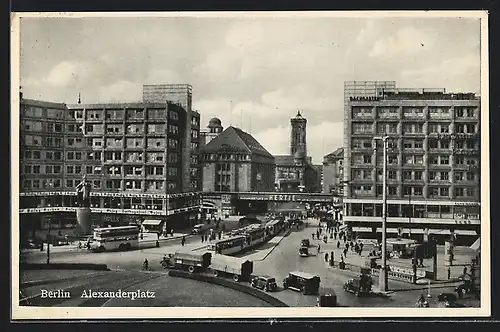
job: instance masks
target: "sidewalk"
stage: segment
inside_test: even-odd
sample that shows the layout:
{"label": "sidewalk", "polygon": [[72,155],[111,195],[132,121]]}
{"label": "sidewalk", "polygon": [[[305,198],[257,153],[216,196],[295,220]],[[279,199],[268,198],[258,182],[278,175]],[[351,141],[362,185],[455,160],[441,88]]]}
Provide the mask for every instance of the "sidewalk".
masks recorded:
{"label": "sidewalk", "polygon": [[[437,281],[432,280],[431,284],[440,284],[457,282],[458,277],[462,275],[464,266],[469,264],[473,256],[472,252],[467,248],[457,247],[455,251],[455,258],[453,262],[453,266],[450,266],[450,279],[448,279],[448,267],[444,263],[444,246],[440,245],[438,249]],[[315,239],[313,241],[311,235],[317,229],[311,228],[310,237],[313,250],[320,244],[320,256],[328,253],[330,257],[332,251],[334,255],[335,266],[338,266],[345,247],[344,241],[340,241],[340,248],[337,248],[338,237],[336,239],[328,237],[326,245],[322,240]],[[351,265],[354,271],[359,272],[359,268],[367,266],[368,253],[373,249],[372,241],[368,240],[361,240],[364,244],[362,255],[357,254],[349,248],[347,255],[344,259],[345,265]],[[411,259],[393,258],[387,260],[388,267],[412,268]],[[424,259],[424,267],[419,267],[417,271],[432,271],[433,267],[433,259]],[[310,223],[318,227],[318,220],[310,220]],[[425,285],[429,281],[425,278]],[[324,229],[322,234],[326,234]],[[380,260],[377,261],[380,265]]]}
{"label": "sidewalk", "polygon": [[[143,240],[139,239],[139,247],[142,244],[150,244],[154,245],[157,240],[158,240],[160,244],[168,241],[182,238],[184,236],[187,238],[194,235],[188,234],[189,230],[186,230],[186,233],[178,232],[171,236],[166,237],[160,236],[159,241],[156,233],[143,233]],[[82,247],[80,250],[78,247],[78,242],[70,242],[70,245],[56,246],[50,245],[50,252],[58,252],[79,251],[83,251],[87,250],[84,246],[84,241],[82,241]],[[21,252],[30,254],[44,252],[42,253],[46,253],[47,249],[47,244],[44,244],[44,250],[40,252],[40,249],[22,249]]]}

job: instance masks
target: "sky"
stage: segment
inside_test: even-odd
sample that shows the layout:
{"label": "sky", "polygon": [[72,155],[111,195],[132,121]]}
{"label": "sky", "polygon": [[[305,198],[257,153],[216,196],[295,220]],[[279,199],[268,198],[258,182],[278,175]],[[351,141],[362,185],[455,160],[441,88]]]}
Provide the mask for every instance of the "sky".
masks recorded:
{"label": "sky", "polygon": [[142,101],[142,84],[190,83],[193,87],[193,108],[200,112],[202,128],[213,117],[220,118],[224,127],[232,125],[251,133],[273,155],[289,153],[290,120],[299,110],[307,120],[307,137],[308,153],[315,163],[322,163],[323,156],[343,146],[343,84],[349,80],[394,80],[399,88],[445,88],[450,92],[480,92],[480,23],[478,18],[434,18],[298,17],[258,17],[254,16],[235,17],[87,18],[21,18],[21,45],[20,72],[22,89],[25,98],[57,102],[76,103],[80,92],[84,103],[127,102]]}

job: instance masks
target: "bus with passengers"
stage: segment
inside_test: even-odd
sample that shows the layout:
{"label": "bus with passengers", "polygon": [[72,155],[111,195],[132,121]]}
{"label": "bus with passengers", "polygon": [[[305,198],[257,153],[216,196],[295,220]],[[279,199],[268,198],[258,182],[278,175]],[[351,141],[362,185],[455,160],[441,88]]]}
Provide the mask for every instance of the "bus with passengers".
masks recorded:
{"label": "bus with passengers", "polygon": [[117,250],[127,250],[139,248],[139,240],[140,228],[136,226],[121,226],[117,227],[112,227],[94,228],[93,235],[90,241],[90,249],[95,252],[99,252]]}

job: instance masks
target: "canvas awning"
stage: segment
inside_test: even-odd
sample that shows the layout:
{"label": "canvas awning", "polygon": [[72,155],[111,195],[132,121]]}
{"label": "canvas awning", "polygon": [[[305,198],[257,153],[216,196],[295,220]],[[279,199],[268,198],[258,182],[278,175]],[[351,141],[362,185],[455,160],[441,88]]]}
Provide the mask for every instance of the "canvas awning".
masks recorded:
{"label": "canvas awning", "polygon": [[144,225],[159,226],[162,222],[162,220],[151,219],[147,219],[141,224]]}

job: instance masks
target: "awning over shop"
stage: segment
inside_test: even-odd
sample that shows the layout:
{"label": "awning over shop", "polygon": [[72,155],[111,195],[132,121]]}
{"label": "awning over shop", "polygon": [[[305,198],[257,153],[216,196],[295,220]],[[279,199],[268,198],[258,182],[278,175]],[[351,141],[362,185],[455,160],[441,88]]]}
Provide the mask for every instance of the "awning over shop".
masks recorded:
{"label": "awning over shop", "polygon": [[162,220],[150,219],[146,219],[142,224],[142,225],[159,226],[162,222]]}

